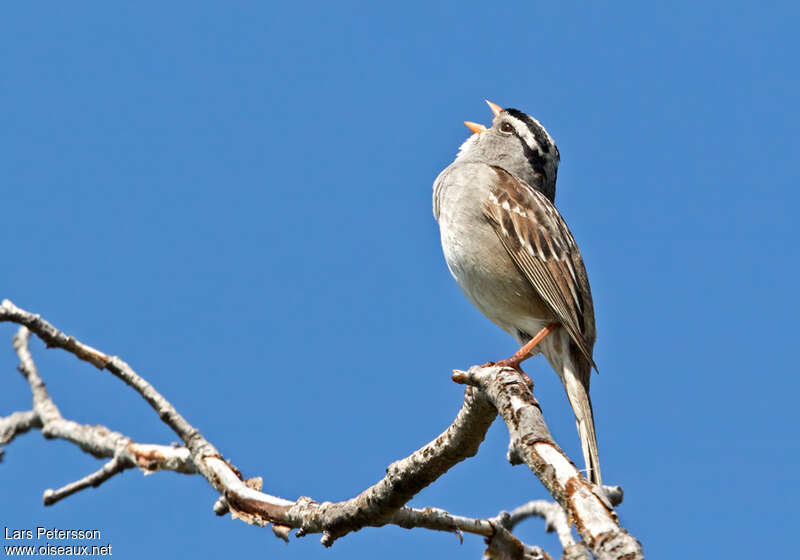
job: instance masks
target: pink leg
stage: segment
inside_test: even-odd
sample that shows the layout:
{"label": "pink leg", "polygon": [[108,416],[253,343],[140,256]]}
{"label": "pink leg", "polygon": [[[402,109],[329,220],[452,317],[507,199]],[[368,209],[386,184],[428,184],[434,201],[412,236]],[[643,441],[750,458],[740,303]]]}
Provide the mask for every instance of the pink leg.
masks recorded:
{"label": "pink leg", "polygon": [[552,322],[548,324],[528,342],[511,357],[507,359],[496,362],[494,365],[505,367],[512,367],[517,369],[520,363],[530,357],[532,351],[546,336],[560,327],[560,324],[556,322]]}

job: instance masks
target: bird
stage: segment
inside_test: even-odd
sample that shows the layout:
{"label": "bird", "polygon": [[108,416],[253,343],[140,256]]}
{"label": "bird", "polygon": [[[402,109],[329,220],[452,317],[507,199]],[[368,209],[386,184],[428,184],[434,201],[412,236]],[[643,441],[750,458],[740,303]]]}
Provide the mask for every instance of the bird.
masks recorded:
{"label": "bird", "polygon": [[465,120],[472,134],[461,146],[453,162],[438,175],[433,185],[433,214],[439,225],[442,248],[448,268],[469,301],[486,317],[517,340],[521,347],[511,358],[489,363],[517,368],[522,361],[541,352],[560,378],[574,413],[589,480],[598,486],[602,483],[593,413],[589,392],[592,369],[598,370],[592,355],[596,334],[593,300],[587,274],[577,243],[554,203],[560,154],[554,140],[540,122],[520,110],[502,107],[487,100],[493,114],[491,127]]}

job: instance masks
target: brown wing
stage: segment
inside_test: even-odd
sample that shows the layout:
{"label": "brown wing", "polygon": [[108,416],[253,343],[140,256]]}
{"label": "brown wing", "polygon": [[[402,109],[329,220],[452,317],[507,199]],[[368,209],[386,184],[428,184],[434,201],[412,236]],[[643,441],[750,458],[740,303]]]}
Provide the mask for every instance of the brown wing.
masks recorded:
{"label": "brown wing", "polygon": [[576,243],[564,220],[551,202],[543,195],[518,178],[498,167],[493,167],[499,178],[491,192],[484,208],[485,215],[493,226],[500,240],[516,265],[550,308],[590,364],[596,369],[592,356],[592,349],[595,337],[593,305],[590,288],[583,261]]}

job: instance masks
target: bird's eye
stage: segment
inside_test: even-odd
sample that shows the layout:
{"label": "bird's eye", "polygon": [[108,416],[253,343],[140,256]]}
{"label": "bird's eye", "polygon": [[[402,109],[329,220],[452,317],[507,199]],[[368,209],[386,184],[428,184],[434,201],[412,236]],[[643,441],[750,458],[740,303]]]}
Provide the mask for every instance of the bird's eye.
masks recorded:
{"label": "bird's eye", "polygon": [[503,132],[509,133],[514,131],[514,129],[512,125],[508,122],[501,123],[500,130]]}

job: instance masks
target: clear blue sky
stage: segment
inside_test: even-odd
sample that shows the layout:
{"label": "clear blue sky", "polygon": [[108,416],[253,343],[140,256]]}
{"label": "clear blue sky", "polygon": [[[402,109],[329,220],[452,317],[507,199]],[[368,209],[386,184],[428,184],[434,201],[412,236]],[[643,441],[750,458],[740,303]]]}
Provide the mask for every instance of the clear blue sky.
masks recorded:
{"label": "clear blue sky", "polygon": [[[247,476],[263,476],[266,491],[288,498],[346,499],[380,478],[388,464],[424,444],[449,424],[461,403],[462,388],[450,382],[450,370],[510,355],[515,343],[468,304],[445,267],[431,210],[431,183],[469,133],[461,121],[490,122],[485,98],[532,113],[550,130],[561,151],[557,203],[581,246],[594,293],[599,335],[592,391],[605,480],[626,488],[619,516],[653,559],[675,557],[675,546],[717,558],[779,555],[798,522],[797,348],[797,249],[798,9],[795,5],[680,2],[662,6],[564,7],[554,1],[503,5],[452,3],[153,3],[96,3],[7,4],[0,22],[0,162],[3,256],[0,293],[99,349],[121,356],[149,380]],[[31,434],[12,443],[1,466],[4,527],[99,528],[117,558],[155,557],[382,558],[480,557],[481,538],[388,528],[363,530],[324,550],[314,535],[284,545],[265,530],[213,515],[214,492],[202,478],[163,473],[147,477],[132,471],[47,509],[40,495],[97,469],[101,463],[68,444]],[[176,439],[141,399],[115,379],[37,341],[32,350],[63,415],[82,423],[101,423],[143,442],[167,443]],[[534,476],[505,462],[507,430],[497,422],[476,458],[460,465],[411,503],[483,518],[545,494]],[[571,456],[581,461],[574,421],[555,375],[540,357],[527,364],[552,432]],[[10,324],[0,327],[3,370],[0,415],[31,406],[29,390],[15,370]],[[523,539],[558,550],[539,520],[519,527]]]}

